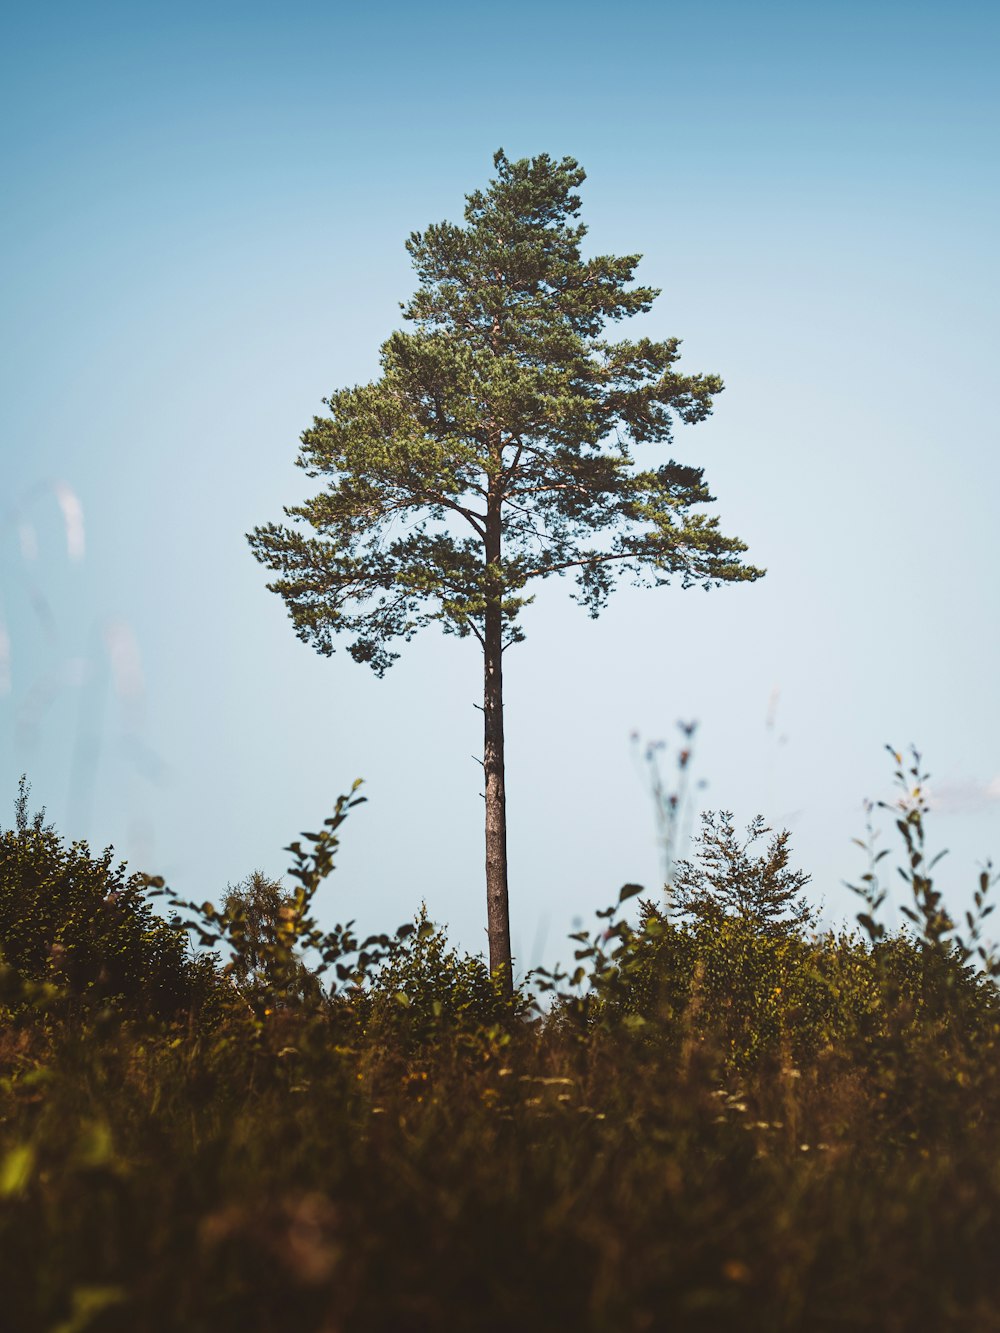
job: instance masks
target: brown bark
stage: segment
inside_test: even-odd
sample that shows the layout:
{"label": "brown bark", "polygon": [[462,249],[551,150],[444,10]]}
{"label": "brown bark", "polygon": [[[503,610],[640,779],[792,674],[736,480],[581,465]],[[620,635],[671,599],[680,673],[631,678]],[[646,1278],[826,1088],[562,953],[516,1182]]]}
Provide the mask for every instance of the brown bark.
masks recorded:
{"label": "brown bark", "polygon": [[[485,831],[488,933],[491,972],[501,984],[504,994],[512,996],[513,984],[509,916],[504,751],[502,664],[502,589],[488,589],[484,631],[484,733]],[[499,506],[489,506],[485,552],[487,564],[498,568],[501,554]]]}

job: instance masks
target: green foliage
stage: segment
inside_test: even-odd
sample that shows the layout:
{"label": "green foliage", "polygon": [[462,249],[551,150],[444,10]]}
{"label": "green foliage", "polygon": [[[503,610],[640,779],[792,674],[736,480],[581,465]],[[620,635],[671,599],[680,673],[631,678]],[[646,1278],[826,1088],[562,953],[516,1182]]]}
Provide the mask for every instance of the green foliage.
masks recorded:
{"label": "green foliage", "polygon": [[147,898],[148,878],[137,873],[127,877],[124,865],[114,866],[110,847],[95,857],[84,841],[67,845],[44,821],[44,810],[30,819],[27,811],[28,787],[23,777],[15,807],[16,828],[0,832],[0,957],[6,965],[4,991],[0,1003],[52,1001],[59,993],[72,1003],[113,1004],[120,1010],[163,1019],[202,1003],[214,984],[209,963],[191,959],[185,934],[156,915]]}
{"label": "green foliage", "polygon": [[236,994],[258,1021],[276,1010],[295,1007],[313,1010],[324,1005],[346,982],[358,987],[390,947],[392,940],[384,934],[358,941],[352,920],[324,931],[314,915],[316,894],[333,869],[339,829],[351,810],[367,800],[356,794],[362,782],[356,780],[349,794],[339,796],[332,815],[325,819],[319,832],[307,832],[288,846],[294,858],[288,874],[297,883],[288,893],[257,871],[236,888],[229,887],[221,909],[210,902],[200,904],[180,898],[169,889],[163,888],[179,920],[208,948],[220,948],[231,956],[226,968]]}
{"label": "green foliage", "polygon": [[[555,994],[556,1010],[584,1040],[594,1030],[633,1035],[663,1054],[676,1055],[695,1044],[722,1077],[743,1077],[785,1064],[812,1063],[840,1052],[881,1087],[880,1096],[895,1108],[904,1088],[912,1091],[913,1070],[921,1070],[925,1109],[956,1070],[930,1052],[951,1045],[957,1068],[977,1064],[982,1043],[993,1041],[1000,1015],[996,954],[982,942],[982,924],[992,909],[986,898],[994,881],[988,870],[980,875],[965,939],[945,909],[929,872],[940,856],[924,861],[925,782],[916,753],[910,771],[903,773],[900,756],[893,751],[902,798],[892,809],[906,858],[900,873],[912,890],[913,906],[903,908],[912,928],[890,932],[876,915],[885,898],[873,868],[888,853],[870,854],[871,870],[858,889],[869,910],[858,915],[868,939],[846,932],[815,934],[816,912],[803,895],[810,876],[790,868],[789,833],[773,836],[759,855],[752,850],[770,831],[758,815],[741,840],[728,813],[704,813],[693,860],[677,862],[668,891],[669,911],[643,899],[635,926],[621,915],[621,906],[642,891],[637,885],[624,886],[617,906],[598,913],[597,930],[576,932],[575,969],[540,973],[540,987]],[[665,845],[673,847],[690,756],[687,744],[680,757],[678,796],[668,794],[651,746],[655,796]]]}
{"label": "green foliage", "polygon": [[296,943],[285,938],[289,924],[299,932],[302,923],[296,921],[298,906],[295,894],[284,891],[279,884],[259,871],[254,871],[236,886],[230,886],[223,902],[221,918],[227,925],[228,942],[232,945],[232,958],[228,966],[229,975],[239,992],[254,999],[259,1007],[268,1003],[286,1003],[318,995],[318,981],[296,949]]}
{"label": "green foliage", "polygon": [[706,812],[702,816],[702,828],[695,845],[695,861],[680,861],[671,887],[674,907],[680,915],[710,926],[718,926],[729,917],[746,925],[749,935],[787,936],[811,927],[817,919],[817,911],[804,899],[803,890],[811,876],[789,868],[789,831],[774,835],[763,854],[752,856],[750,849],[771,831],[760,814],[747,826],[746,837],[742,842],[736,833],[730,812]]}
{"label": "green foliage", "polygon": [[423,906],[409,935],[394,941],[383,964],[374,974],[359,1006],[369,1039],[381,1038],[405,1049],[437,1042],[478,1042],[484,1031],[497,1035],[528,1013],[528,1000],[518,992],[510,1000],[481,957],[460,953],[449,947],[445,932],[430,921]]}
{"label": "green foliage", "polygon": [[[908,766],[901,753],[889,745],[885,746],[895,762],[894,780],[899,794],[895,803],[880,802],[878,808],[891,811],[905,850],[906,864],[897,868],[911,895],[911,902],[901,907],[927,957],[956,954],[963,964],[973,960],[989,978],[1000,975],[1000,963],[995,950],[983,941],[983,925],[995,907],[988,899],[997,879],[990,861],[981,870],[973,897],[973,907],[965,912],[963,928],[954,921],[943,902],[942,894],[935,886],[931,871],[947,853],[944,849],[928,859],[925,848],[926,832],[925,823],[929,808],[926,791],[929,774],[923,771],[921,754],[912,746]],[[868,855],[869,868],[857,884],[847,886],[861,897],[867,909],[858,915],[859,922],[873,942],[882,939],[886,929],[876,916],[886,898],[886,890],[879,884],[877,866],[888,854],[888,849],[876,851],[876,833],[872,824],[873,804],[867,803],[866,839],[855,841]]]}
{"label": "green foliage", "polygon": [[456,953],[422,910],[414,922],[401,925],[393,934],[381,933],[359,940],[352,920],[323,931],[315,916],[315,896],[333,868],[339,828],[351,810],[364,802],[357,781],[348,795],[342,795],[319,833],[307,832],[287,848],[295,857],[288,875],[299,882],[291,891],[257,871],[228,890],[221,908],[182,900],[165,889],[185,928],[195,933],[203,944],[230,955],[223,969],[238,999],[259,1021],[279,1011],[329,1011],[392,1033],[396,1041],[404,1031],[416,1041],[507,1023],[525,1012],[525,999],[507,997],[480,958]]}
{"label": "green foliage", "polygon": [[[88,1005],[55,1007],[43,1022],[0,1028],[0,1283],[3,1325],[22,1333],[236,1333],[499,1329],[786,1333],[843,1328],[898,1333],[997,1329],[996,1221],[1000,1208],[1000,1005],[991,967],[953,927],[940,932],[933,882],[918,889],[933,909],[903,931],[823,934],[750,912],[675,916],[647,901],[628,919],[639,886],[627,884],[592,932],[576,934],[576,971],[544,978],[554,1002],[533,1012],[504,1000],[480,960],[457,953],[424,913],[365,953],[346,926],[331,936],[337,959],[320,994],[287,989],[283,958],[322,960],[312,900],[329,871],[347,796],[321,831],[292,846],[302,897],[258,876],[243,882],[222,908],[191,915],[230,955],[228,991],[266,998],[251,1018],[243,1001],[166,1027],[111,1021]],[[24,848],[48,856],[40,831],[23,821]],[[916,841],[900,832],[907,875]]]}
{"label": "green foliage", "polygon": [[741,1074],[768,1061],[813,1059],[819,1051],[856,1035],[879,1004],[878,974],[869,952],[857,938],[842,934],[808,938],[786,930],[779,933],[757,929],[744,918],[722,916],[678,925],[644,901],[639,928],[627,937],[621,963],[627,982],[620,997],[610,999],[611,1015],[639,1015],[650,1039],[676,1047],[695,1038],[716,1053],[722,1067]]}
{"label": "green foliage", "polygon": [[298,464],[326,484],[314,498],[285,512],[299,527],[267,524],[249,536],[254,555],[279,576],[269,587],[283,597],[299,637],[330,654],[336,634],[354,635],[349,652],[381,675],[397,655],[391,646],[434,621],[448,632],[484,638],[487,606],[501,606],[508,642],[521,638],[518,617],[530,582],[569,572],[578,578],[577,600],[596,616],[620,575],[649,585],[718,583],[758,578],[762,571],[741,563],[744,544],[719,532],[718,520],[702,512],[713,499],[700,469],[669,460],[652,467],[636,464],[631,446],[670,445],[675,424],[705,420],[722,385],[718,376],[681,373],[678,339],[606,342],[604,325],[650,310],[656,290],[632,285],[639,255],[583,257],[579,189],[586,175],[573,158],[509,160],[501,150],[490,185],[467,196],[463,225],[444,222],[412,234],[407,245],[419,281],[404,314],[413,331],[394,333],[381,348],[382,376],[372,384],[338,390],[324,403],[330,411],[303,434]]}

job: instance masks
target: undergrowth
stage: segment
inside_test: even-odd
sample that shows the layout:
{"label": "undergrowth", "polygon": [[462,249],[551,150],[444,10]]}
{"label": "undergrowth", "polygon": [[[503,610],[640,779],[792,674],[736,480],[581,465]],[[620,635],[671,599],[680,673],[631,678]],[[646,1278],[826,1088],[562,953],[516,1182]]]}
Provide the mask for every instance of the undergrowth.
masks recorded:
{"label": "undergrowth", "polygon": [[[670,866],[672,897],[647,897],[634,885],[572,941],[575,958],[505,1001],[479,958],[458,953],[423,911],[397,932],[358,939],[352,923],[321,930],[313,910],[356,793],[341,799],[321,830],[292,845],[291,891],[257,876],[227,890],[219,907],[180,902],[158,881],[133,877],[25,815],[0,838],[0,1322],[15,1333],[239,1333],[521,1329],[642,1330],[1000,1330],[995,1256],[1000,1235],[1000,1029],[996,960],[983,939],[993,875],[985,869],[961,926],[946,911],[925,856],[926,786],[919,760],[896,759],[900,798],[893,808],[910,896],[906,930],[886,924],[878,852],[860,883],[860,930],[818,932],[786,840],[755,822],[743,838],[723,812],[706,821],[690,860]],[[152,914],[152,894],[165,894],[171,921]]]}

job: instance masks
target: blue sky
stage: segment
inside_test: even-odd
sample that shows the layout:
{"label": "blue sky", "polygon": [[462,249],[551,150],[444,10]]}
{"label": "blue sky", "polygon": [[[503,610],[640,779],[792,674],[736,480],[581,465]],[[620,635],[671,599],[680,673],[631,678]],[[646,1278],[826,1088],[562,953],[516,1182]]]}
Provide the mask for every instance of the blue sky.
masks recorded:
{"label": "blue sky", "polygon": [[476,645],[423,634],[382,682],[340,653],[326,661],[298,642],[242,535],[306,493],[294,460],[298,436],[333,388],[368,379],[413,283],[403,243],[410,230],[460,213],[464,194],[489,179],[492,152],[573,154],[588,171],[583,210],[595,251],[642,252],[641,279],[664,290],[643,331],[683,337],[687,369],[721,372],[728,386],[710,423],[678,432],[677,457],[705,466],[725,529],[742,535],[766,580],[716,592],[624,592],[592,623],[555,580],[544,588],[506,665],[513,935],[522,963],[565,954],[564,931],[633,880],[656,887],[659,865],[652,805],[629,735],[675,740],[677,719],[697,718],[698,801],[791,827],[796,855],[833,922],[856,910],[840,882],[861,871],[862,799],[890,794],[885,742],[919,744],[935,777],[934,844],[952,848],[941,876],[961,902],[982,859],[1000,852],[1000,716],[996,704],[1000,592],[995,535],[1000,473],[995,405],[998,197],[997,10],[981,4],[516,4],[505,6],[97,5],[12,8],[3,41],[2,331],[7,382],[0,406],[0,608],[8,643],[0,697],[0,800],[13,800],[22,770],[62,831],[115,849],[194,898],[212,898],[256,867],[280,873],[286,841],[318,820],[357,775],[371,801],[351,818],[323,914],[382,927],[407,919],[423,899],[466,948],[484,944]]}

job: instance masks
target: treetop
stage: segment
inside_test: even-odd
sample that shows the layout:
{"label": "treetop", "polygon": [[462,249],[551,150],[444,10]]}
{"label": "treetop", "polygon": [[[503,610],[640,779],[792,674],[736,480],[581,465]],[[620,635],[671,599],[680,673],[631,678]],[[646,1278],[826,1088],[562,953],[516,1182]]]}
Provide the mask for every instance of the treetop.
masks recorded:
{"label": "treetop", "polygon": [[704,421],[723,386],[718,376],[682,372],[678,338],[610,341],[601,336],[607,324],[650,310],[658,291],[632,284],[639,255],[583,257],[579,194],[585,174],[574,158],[543,155],[512,161],[500,150],[493,181],[467,196],[463,223],[440,222],[412,234],[407,243],[419,285],[402,312],[410,328],[392,333],[381,349],[381,376],[370,384],[339,389],[323,402],[328,412],[302,434],[298,464],[325,487],[286,515],[296,526],[267,524],[248,538],[256,556],[279,576],[269,587],[284,597],[299,636],[327,654],[341,631],[355,636],[348,651],[381,674],[397,655],[392,646],[433,621],[449,632],[481,638],[487,606],[500,604],[508,644],[522,637],[518,618],[532,580],[573,573],[577,600],[596,616],[621,575],[651,587],[679,580],[683,586],[754,580],[764,572],[740,561],[745,544],[720,532],[702,469],[668,458],[639,467],[632,453],[634,445],[670,445],[675,424]]}

